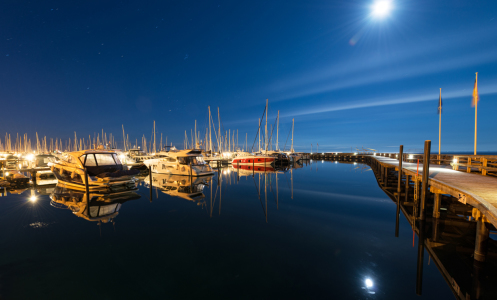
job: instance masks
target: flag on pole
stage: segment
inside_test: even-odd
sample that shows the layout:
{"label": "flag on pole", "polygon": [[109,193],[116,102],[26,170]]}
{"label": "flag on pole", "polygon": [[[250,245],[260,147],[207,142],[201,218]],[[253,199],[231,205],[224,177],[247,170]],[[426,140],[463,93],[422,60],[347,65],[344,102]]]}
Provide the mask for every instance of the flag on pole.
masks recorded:
{"label": "flag on pole", "polygon": [[442,101],[441,92],[439,98],[438,110],[437,114],[441,114],[442,112]]}
{"label": "flag on pole", "polygon": [[477,86],[477,78],[476,76],[475,80],[473,92],[472,105],[472,107],[475,107],[475,104],[476,106],[479,100],[479,98]]}

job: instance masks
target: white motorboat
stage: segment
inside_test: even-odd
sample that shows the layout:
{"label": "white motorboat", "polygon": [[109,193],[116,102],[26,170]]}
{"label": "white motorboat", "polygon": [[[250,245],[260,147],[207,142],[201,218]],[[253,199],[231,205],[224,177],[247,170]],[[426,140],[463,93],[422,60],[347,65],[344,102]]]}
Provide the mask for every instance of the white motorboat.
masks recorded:
{"label": "white motorboat", "polygon": [[128,170],[124,167],[114,151],[106,150],[84,150],[80,151],[66,153],[56,159],[50,163],[52,171],[60,183],[70,188],[83,190],[86,188],[85,169],[87,170],[88,178],[88,187],[90,191],[97,191],[114,192],[135,189],[135,181],[133,176],[140,172],[137,170]]}
{"label": "white motorboat", "polygon": [[200,150],[194,149],[187,149],[174,152],[168,152],[168,156],[162,158],[145,160],[144,163],[147,167],[151,168],[152,172],[163,174],[183,175],[192,176],[202,176],[215,174],[210,166],[204,161]]}

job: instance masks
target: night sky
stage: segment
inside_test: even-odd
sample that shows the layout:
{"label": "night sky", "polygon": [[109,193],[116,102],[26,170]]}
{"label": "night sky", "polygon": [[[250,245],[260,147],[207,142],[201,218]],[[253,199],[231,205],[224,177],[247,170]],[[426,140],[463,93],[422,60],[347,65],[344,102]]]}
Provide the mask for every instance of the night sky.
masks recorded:
{"label": "night sky", "polygon": [[284,145],[295,117],[295,151],[309,151],[319,143],[319,151],[350,151],[350,147],[370,147],[383,151],[397,151],[399,145],[404,143],[404,149],[422,149],[424,140],[431,138],[434,152],[438,147],[438,96],[441,87],[443,102],[442,127],[442,151],[472,151],[474,135],[474,108],[470,107],[476,71],[478,75],[480,101],[478,107],[478,150],[497,151],[497,0],[393,0],[391,13],[381,18],[371,15],[373,1],[277,1],[4,1],[0,6],[0,136],[28,133],[32,139],[37,131],[40,136],[72,138],[75,130],[81,137],[103,130],[112,133],[122,142],[122,124],[132,140],[150,137],[155,119],[158,133],[182,148],[185,129],[190,133],[196,119],[199,131],[206,132],[209,105],[215,114],[220,107],[223,130],[238,130],[240,145],[247,134],[251,146],[265,105],[269,98],[269,123],[273,125],[280,110],[280,149]]}

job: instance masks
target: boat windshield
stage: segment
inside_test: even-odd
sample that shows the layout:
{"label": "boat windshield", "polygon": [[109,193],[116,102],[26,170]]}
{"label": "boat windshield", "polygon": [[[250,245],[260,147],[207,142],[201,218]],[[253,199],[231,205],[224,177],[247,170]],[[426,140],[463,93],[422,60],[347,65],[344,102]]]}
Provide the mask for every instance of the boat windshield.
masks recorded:
{"label": "boat windshield", "polygon": [[86,154],[79,157],[84,166],[110,166],[121,165],[120,161],[115,153],[89,153],[91,154]]}
{"label": "boat windshield", "polygon": [[140,150],[130,150],[129,152],[130,156],[141,156],[146,155],[146,153]]}
{"label": "boat windshield", "polygon": [[178,160],[180,164],[187,165],[200,165],[204,164],[204,160],[200,157],[189,156],[187,157],[178,157]]}
{"label": "boat windshield", "polygon": [[111,214],[120,210],[121,204],[119,203],[114,203],[114,204],[98,206],[91,206],[90,209],[90,217],[103,217]]}

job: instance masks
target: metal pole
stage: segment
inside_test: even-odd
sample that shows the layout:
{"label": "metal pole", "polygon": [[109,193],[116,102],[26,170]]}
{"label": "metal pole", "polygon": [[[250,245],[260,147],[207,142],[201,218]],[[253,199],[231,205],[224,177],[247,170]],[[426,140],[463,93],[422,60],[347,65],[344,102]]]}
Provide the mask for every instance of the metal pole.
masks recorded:
{"label": "metal pole", "polygon": [[[478,95],[476,95],[476,99],[474,99],[475,105],[475,128],[474,145],[474,155],[477,155],[477,108],[478,100]],[[475,87],[477,93],[477,80],[478,72],[476,72]],[[472,96],[475,97],[475,95]],[[474,90],[473,93],[475,92]]]}
{"label": "metal pole", "polygon": [[419,218],[422,220],[426,219],[425,218],[425,210],[426,200],[428,193],[429,168],[430,158],[431,142],[430,140],[426,140],[424,146],[423,170],[422,179],[421,201],[420,206],[420,213]]}
{"label": "metal pole", "polygon": [[[438,160],[442,159],[441,158],[441,116],[442,114],[440,102],[439,105],[439,139],[438,156],[439,154]],[[440,89],[440,100],[441,98],[441,87]],[[439,162],[440,164],[440,161]]]}

